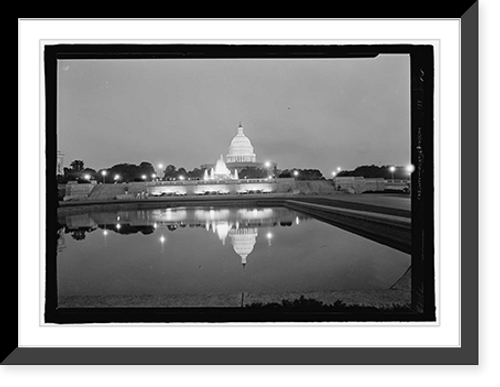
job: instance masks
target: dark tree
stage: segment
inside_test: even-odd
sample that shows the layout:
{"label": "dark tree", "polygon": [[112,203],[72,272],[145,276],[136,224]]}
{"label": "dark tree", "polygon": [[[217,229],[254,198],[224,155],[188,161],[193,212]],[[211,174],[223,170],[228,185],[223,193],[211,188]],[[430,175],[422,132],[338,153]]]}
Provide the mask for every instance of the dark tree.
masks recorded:
{"label": "dark tree", "polygon": [[169,179],[176,178],[177,176],[176,174],[177,170],[175,166],[170,164],[170,165],[167,166],[163,172],[163,179]]}
{"label": "dark tree", "polygon": [[117,181],[125,182],[132,181],[139,176],[138,167],[133,164],[123,163],[114,165],[114,166],[108,169],[108,173],[110,177],[114,182],[114,177],[118,175],[121,178]]}
{"label": "dark tree", "polygon": [[153,174],[156,174],[156,172],[153,166],[150,162],[144,161],[140,163],[138,168],[141,175],[145,175],[149,177],[150,179]]}
{"label": "dark tree", "polygon": [[75,172],[74,170],[70,168],[65,167],[63,168],[64,178],[60,180],[62,181],[60,182],[64,182],[64,183],[72,180],[76,180],[78,178],[79,172]]}
{"label": "dark tree", "polygon": [[390,165],[379,166],[373,165],[365,165],[357,167],[353,170],[348,170],[340,172],[336,175],[340,177],[345,176],[355,176],[367,178],[376,178],[391,179],[394,175],[394,179],[408,179],[409,175],[405,167],[399,166],[395,166],[395,170],[393,175],[390,169]]}
{"label": "dark tree", "polygon": [[241,178],[252,179],[256,179],[267,178],[268,176],[268,171],[264,169],[260,168],[252,167],[246,167],[248,168],[243,168],[237,175]]}
{"label": "dark tree", "polygon": [[320,180],[324,179],[324,178],[322,174],[319,170],[315,169],[302,169],[297,171],[299,172],[299,173],[297,177],[298,180]]}
{"label": "dark tree", "polygon": [[72,238],[78,241],[84,240],[86,238],[86,234],[85,230],[74,230],[71,234]]}
{"label": "dark tree", "polygon": [[79,173],[79,177],[82,179],[89,180],[84,178],[86,177],[83,177],[87,175],[91,177],[89,178],[93,180],[97,179],[98,175],[96,171],[94,169],[90,168],[85,168]]}
{"label": "dark tree", "polygon": [[81,172],[84,168],[84,162],[81,160],[73,160],[70,164],[71,169],[76,172]]}
{"label": "dark tree", "polygon": [[178,180],[181,176],[184,178],[186,178],[188,174],[188,172],[184,169],[186,168],[180,167],[176,172],[175,176]]}
{"label": "dark tree", "polygon": [[288,169],[284,169],[286,170],[282,170],[278,173],[278,177],[281,178],[288,178],[292,177],[292,172]]}
{"label": "dark tree", "polygon": [[199,168],[194,168],[194,169],[188,172],[187,173],[188,178],[195,179],[202,179],[204,175],[204,170],[203,170]]}
{"label": "dark tree", "polygon": [[106,182],[111,182],[115,181],[115,176],[120,176],[116,181],[119,182],[144,181],[142,176],[146,176],[148,180],[152,179],[154,174],[156,173],[154,168],[152,164],[148,162],[143,161],[138,165],[126,163],[117,164],[111,167],[106,169],[107,172],[106,177]]}

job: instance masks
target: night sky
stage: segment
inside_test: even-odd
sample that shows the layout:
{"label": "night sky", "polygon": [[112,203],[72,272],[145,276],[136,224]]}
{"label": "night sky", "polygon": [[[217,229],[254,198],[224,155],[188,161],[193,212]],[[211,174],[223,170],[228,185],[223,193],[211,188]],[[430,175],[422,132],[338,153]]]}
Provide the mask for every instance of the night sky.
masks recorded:
{"label": "night sky", "polygon": [[160,163],[191,169],[205,163],[213,163],[222,155],[226,155],[231,139],[236,135],[239,121],[254,146],[258,161],[274,160],[280,168],[315,168],[328,177],[335,168],[352,169],[361,165],[408,165],[410,160],[410,60],[408,55],[382,55],[373,59],[206,59],[112,60],[62,60],[58,62],[58,148],[65,154],[64,163],[67,168],[73,159],[82,159],[86,166],[97,170],[125,162],[137,164],[147,160],[156,167]]}

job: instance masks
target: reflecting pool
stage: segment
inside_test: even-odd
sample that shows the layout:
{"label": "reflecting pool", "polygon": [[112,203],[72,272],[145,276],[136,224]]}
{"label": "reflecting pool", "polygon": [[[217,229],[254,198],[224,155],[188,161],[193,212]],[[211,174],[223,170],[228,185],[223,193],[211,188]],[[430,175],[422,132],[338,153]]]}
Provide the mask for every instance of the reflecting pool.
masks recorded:
{"label": "reflecting pool", "polygon": [[361,303],[371,294],[379,298],[403,278],[410,266],[410,256],[396,250],[319,221],[301,213],[281,207],[267,208],[178,207],[142,210],[91,212],[60,217],[59,222],[62,226],[58,242],[57,269],[59,305],[73,307],[120,306],[198,306],[240,306],[302,296],[327,299],[360,299]]}

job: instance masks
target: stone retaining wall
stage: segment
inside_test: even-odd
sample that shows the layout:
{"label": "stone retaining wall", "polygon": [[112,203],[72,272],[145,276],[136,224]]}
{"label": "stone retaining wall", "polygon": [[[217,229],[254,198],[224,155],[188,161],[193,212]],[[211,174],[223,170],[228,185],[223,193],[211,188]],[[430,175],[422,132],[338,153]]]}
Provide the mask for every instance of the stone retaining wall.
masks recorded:
{"label": "stone retaining wall", "polygon": [[98,184],[94,183],[84,184],[68,183],[65,188],[64,201],[94,201],[117,200],[132,200],[143,199],[163,195],[182,195],[191,196],[200,195],[206,192],[236,194],[242,191],[253,192],[268,192],[284,194],[319,194],[324,195],[336,193],[335,188],[331,181],[322,180],[312,181],[298,181],[293,178],[285,178],[281,179],[261,179],[226,181],[170,181],[148,182],[134,182],[114,184]]}
{"label": "stone retaining wall", "polygon": [[81,184],[71,182],[66,184],[65,191],[65,195],[63,199],[64,201],[83,200],[87,200],[91,192],[96,185],[95,183]]}

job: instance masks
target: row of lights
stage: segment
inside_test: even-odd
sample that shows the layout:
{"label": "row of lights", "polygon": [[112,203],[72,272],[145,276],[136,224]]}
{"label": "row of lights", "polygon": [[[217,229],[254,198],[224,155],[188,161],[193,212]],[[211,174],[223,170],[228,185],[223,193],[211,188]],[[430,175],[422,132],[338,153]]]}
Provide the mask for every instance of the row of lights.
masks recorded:
{"label": "row of lights", "polygon": [[[105,182],[105,177],[107,174],[107,170],[102,170],[101,173],[103,177],[103,181]],[[268,161],[267,160],[264,164],[266,168],[270,168],[272,164]],[[84,174],[84,179],[88,180],[92,179],[90,174],[86,174],[85,176]],[[163,164],[159,162],[158,167],[161,171],[163,168]],[[116,175],[115,174],[114,179],[116,181],[120,179],[120,175]],[[186,178],[182,175],[181,175],[177,178],[182,181]],[[143,175],[140,177],[144,180],[148,179],[147,178],[147,175]],[[152,174],[151,177],[153,179],[157,178],[157,174]],[[297,174],[299,173],[296,170]],[[268,177],[271,178],[271,176]]]}
{"label": "row of lights", "polygon": [[[408,174],[410,174],[414,171],[415,167],[413,165],[409,165],[405,168]],[[392,174],[392,180],[394,180],[394,172],[396,171],[396,167],[395,166],[391,166],[390,165],[389,170]],[[338,166],[337,171],[332,172],[332,176],[334,177],[342,170],[340,166],[339,168]]]}
{"label": "row of lights", "polygon": [[[408,165],[405,169],[408,174],[410,174],[414,171],[415,167],[412,165]],[[390,166],[389,169],[392,175],[392,180],[394,180],[394,172],[396,171],[396,167],[394,166]]]}
{"label": "row of lights", "polygon": [[[414,165],[410,165],[406,167],[406,171],[410,174],[414,171]],[[394,173],[396,169],[396,166],[392,166],[388,168],[392,175],[392,180],[394,180]],[[335,177],[342,170],[341,167],[337,167],[337,171],[332,172],[332,176]],[[103,181],[105,182],[105,177],[107,174],[107,170],[102,170],[101,173],[103,177]],[[83,175],[85,180],[90,180],[91,178],[90,174]],[[268,160],[265,164],[265,167],[268,168],[272,165]],[[118,174],[114,176],[115,182],[121,178]],[[299,174],[299,171],[295,170],[293,174],[296,178]],[[150,178],[154,179],[158,176],[156,174],[152,174]],[[182,175],[178,177],[181,181],[186,179]],[[141,178],[146,181],[147,175],[142,175]],[[158,164],[160,169],[163,168],[163,164]],[[271,176],[268,177],[271,178]]]}
{"label": "row of lights", "polygon": [[[91,175],[89,174],[85,174],[83,177],[84,179],[89,180],[91,179]],[[121,177],[118,173],[114,176],[114,180],[117,181],[121,179]],[[105,182],[106,171],[102,171],[101,174],[102,174],[104,179],[103,181]],[[146,180],[147,179],[147,175],[144,174],[140,177],[144,180]],[[152,174],[150,178],[154,179],[158,176],[156,174]],[[184,176],[179,176],[180,181],[181,180],[184,180]]]}

